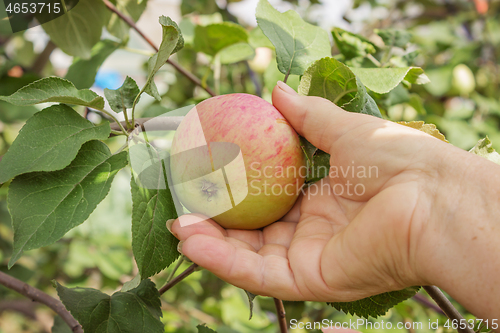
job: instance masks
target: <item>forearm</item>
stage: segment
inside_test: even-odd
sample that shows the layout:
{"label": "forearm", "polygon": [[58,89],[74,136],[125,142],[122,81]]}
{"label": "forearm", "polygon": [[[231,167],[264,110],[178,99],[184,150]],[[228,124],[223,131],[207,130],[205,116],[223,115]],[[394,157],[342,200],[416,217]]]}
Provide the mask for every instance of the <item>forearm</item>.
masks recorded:
{"label": "forearm", "polygon": [[429,283],[439,286],[470,311],[480,318],[500,321],[500,250],[500,166],[479,157],[454,150],[449,156],[442,181],[437,189],[433,209],[437,210],[429,224],[427,249],[425,251],[428,257],[422,266]]}

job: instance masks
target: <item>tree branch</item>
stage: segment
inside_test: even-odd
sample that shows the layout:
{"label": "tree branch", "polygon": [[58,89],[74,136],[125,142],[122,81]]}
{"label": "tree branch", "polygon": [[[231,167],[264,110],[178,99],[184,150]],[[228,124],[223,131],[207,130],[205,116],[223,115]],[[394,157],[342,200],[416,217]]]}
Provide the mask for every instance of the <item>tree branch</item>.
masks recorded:
{"label": "tree branch", "polygon": [[[144,34],[137,26],[133,20],[129,17],[120,12],[109,0],[103,0],[106,7],[111,11],[118,15],[123,21],[137,32],[157,53],[159,48],[146,36]],[[168,58],[167,63],[171,65],[178,71],[188,78],[191,81],[202,88],[206,91],[212,96],[216,96],[216,94],[208,87],[201,82],[199,78],[198,78],[175,62],[169,59]]]}
{"label": "tree branch", "polygon": [[174,278],[169,282],[161,288],[159,290],[160,295],[161,295],[170,289],[185,278],[195,271],[198,266],[197,264],[193,263],[193,264],[180,274]]}
{"label": "tree branch", "polygon": [[38,56],[34,62],[31,68],[31,72],[32,71],[38,75],[40,75],[49,60],[51,53],[57,48],[56,44],[51,41],[53,40],[49,40],[45,48],[44,49]]}
{"label": "tree branch", "polygon": [[286,319],[286,314],[282,300],[275,298],[274,297],[275,308],[276,306],[276,311],[281,333],[287,333],[288,331],[288,327]]}
{"label": "tree branch", "polygon": [[78,322],[65,307],[62,302],[56,299],[40,290],[29,285],[7,274],[0,272],[0,284],[21,294],[32,300],[43,304],[49,307],[61,317],[66,322],[73,332],[78,333],[83,333],[82,326]]}
{"label": "tree branch", "polygon": [[458,325],[458,329],[457,329],[459,333],[474,333],[476,332],[467,325],[464,329],[460,328],[460,323],[466,321],[462,316],[455,308],[448,299],[437,286],[422,286],[429,295],[439,306],[450,320],[456,320]]}

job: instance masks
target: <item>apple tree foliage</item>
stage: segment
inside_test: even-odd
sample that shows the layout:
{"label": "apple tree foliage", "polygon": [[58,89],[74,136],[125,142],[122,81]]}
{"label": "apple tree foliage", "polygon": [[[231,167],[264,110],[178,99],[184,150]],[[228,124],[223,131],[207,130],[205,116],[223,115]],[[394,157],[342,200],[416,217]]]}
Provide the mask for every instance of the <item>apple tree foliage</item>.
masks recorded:
{"label": "apple tree foliage", "polygon": [[[403,105],[455,136],[456,128],[462,126],[467,116],[435,114],[427,117],[423,98],[409,89],[430,86],[433,78],[440,79],[447,88],[443,94],[459,90],[458,95],[471,97],[479,107],[500,114],[500,107],[488,97],[459,86],[453,76],[457,67],[452,65],[425,71],[414,63],[419,51],[409,30],[375,29],[370,38],[335,27],[328,31],[306,21],[295,11],[280,12],[266,0],[259,0],[256,11],[257,27],[250,30],[237,23],[227,11],[218,11],[215,1],[183,0],[180,8],[185,17],[178,23],[165,16],[159,18],[162,40],[157,52],[151,55],[145,66],[144,83],[141,87],[129,76],[118,89],[104,89],[102,96],[91,90],[100,67],[111,54],[126,47],[129,39],[129,26],[99,0],[80,0],[80,4],[65,15],[42,26],[55,45],[74,59],[64,78],[26,73],[20,77],[1,74],[0,101],[0,122],[8,124],[17,118],[27,120],[0,160],[0,194],[5,195],[8,188],[7,203],[12,222],[13,240],[6,272],[14,275],[25,267],[17,262],[26,251],[58,245],[89,251],[81,240],[67,245],[60,241],[74,228],[84,223],[107,195],[118,172],[131,164],[122,148],[112,154],[110,136],[125,134],[133,130],[133,121],[137,116],[152,117],[209,97],[200,87],[196,88],[182,73],[175,72],[175,83],[165,92],[156,85],[165,77],[165,63],[176,53],[179,64],[201,79],[201,87],[214,87],[217,93],[250,92],[267,98],[276,81],[284,79],[302,95],[324,97],[347,111],[398,120],[396,107]],[[170,189],[144,189],[133,177],[130,183],[132,204],[132,250],[138,271],[137,276],[110,295],[94,288],[66,287],[54,281],[54,286],[61,301],[87,332],[163,332],[160,292],[152,279],[178,259],[177,240],[165,227],[165,221],[177,217]],[[420,287],[415,286],[404,290],[391,292],[348,303],[328,303],[333,307],[346,313],[366,317],[382,316],[391,308],[416,294]],[[112,3],[122,13],[137,22],[147,5],[147,0],[116,0]],[[309,167],[330,166],[330,156],[301,138]],[[475,136],[468,133],[467,145],[460,140],[459,146],[471,148],[481,133],[500,138],[492,122],[476,123]],[[272,54],[270,65],[260,71],[248,69],[248,63],[262,47]],[[487,137],[470,151],[498,163],[500,158]],[[117,253],[115,262],[110,265],[106,258],[97,259],[99,268],[110,277],[117,277],[115,263],[128,260]],[[126,123],[118,131],[109,125],[116,117],[106,107],[105,100],[113,112],[125,114]],[[143,92],[153,97],[156,101],[141,110],[138,104]],[[409,125],[442,137],[438,130],[413,121]],[[102,115],[106,120],[93,122],[82,117],[83,111]],[[53,332],[68,331],[60,317],[56,317]],[[307,184],[323,178],[326,174],[308,175]],[[215,332],[204,325],[197,325],[198,332]],[[444,87],[428,88],[431,96]],[[3,68],[13,69],[16,64],[8,62]],[[252,308],[255,295],[247,293]],[[103,27],[108,33],[109,38],[102,38]],[[197,61],[201,54],[206,64]]]}

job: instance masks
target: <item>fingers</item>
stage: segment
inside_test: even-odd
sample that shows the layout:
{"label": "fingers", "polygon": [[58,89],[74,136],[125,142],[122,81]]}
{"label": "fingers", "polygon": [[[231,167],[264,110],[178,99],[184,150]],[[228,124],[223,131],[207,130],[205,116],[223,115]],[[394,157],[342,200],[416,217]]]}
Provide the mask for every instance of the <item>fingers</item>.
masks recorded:
{"label": "fingers", "polygon": [[[169,229],[175,237],[181,240],[185,240],[192,235],[197,234],[203,234],[221,239],[224,239],[227,235],[227,231],[219,225],[214,221],[208,218],[202,216],[198,214],[187,214],[182,216],[178,219],[171,225]],[[184,221],[196,220],[196,223],[190,223],[186,225],[181,225],[180,218]]]}
{"label": "fingers", "polygon": [[[258,235],[262,231],[252,230],[232,230],[229,232],[214,221],[198,214],[186,214],[174,222],[170,227],[172,234],[180,240],[183,241],[194,235],[201,234],[213,237],[230,243],[237,247],[239,247],[254,251],[258,251],[262,246],[262,235]],[[196,223],[182,225],[181,220],[187,221],[195,219]]]}
{"label": "fingers", "polygon": [[182,246],[182,251],[190,260],[207,269],[225,281],[256,294],[267,296],[272,294],[272,296],[287,300],[298,300],[303,298],[294,282],[294,277],[286,258],[276,254],[277,249],[270,249],[271,254],[266,254],[262,255],[249,250],[234,245],[218,238],[201,234],[197,234],[188,238]]}
{"label": "fingers", "polygon": [[258,252],[266,245],[277,245],[282,246],[285,250],[289,247],[295,231],[296,222],[276,222],[267,227],[262,230],[254,230],[224,229],[214,221],[201,216],[197,214],[186,214],[181,217],[188,219],[192,218],[193,216],[197,218],[199,222],[182,226],[178,219],[169,226],[172,234],[180,240],[185,240],[194,235],[201,234],[213,237],[218,239],[225,240],[236,245]]}
{"label": "fingers", "polygon": [[272,94],[273,104],[283,115],[289,122],[296,131],[307,139],[315,146],[326,152],[330,152],[331,144],[348,131],[363,124],[378,119],[366,115],[356,114],[347,112],[326,99],[318,97],[306,96],[301,96],[294,92],[292,88],[280,81],[274,89]]}

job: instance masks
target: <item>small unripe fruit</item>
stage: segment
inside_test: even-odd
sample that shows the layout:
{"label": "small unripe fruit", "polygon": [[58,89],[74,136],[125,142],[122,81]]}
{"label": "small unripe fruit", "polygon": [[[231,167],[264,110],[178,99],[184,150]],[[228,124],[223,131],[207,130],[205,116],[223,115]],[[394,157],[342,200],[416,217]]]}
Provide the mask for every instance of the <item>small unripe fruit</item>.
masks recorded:
{"label": "small unripe fruit", "polygon": [[182,204],[191,212],[200,213],[212,218],[224,228],[255,229],[263,227],[279,219],[290,210],[297,198],[304,181],[306,166],[298,135],[277,109],[267,102],[257,96],[245,94],[230,94],[210,98],[200,103],[187,114],[177,129],[172,143],[170,164],[175,193]]}
{"label": "small unripe fruit", "polygon": [[474,74],[468,66],[464,64],[460,64],[455,66],[453,70],[453,77],[452,81],[453,87],[457,90],[459,94],[463,96],[467,96],[475,90],[476,84]]}

